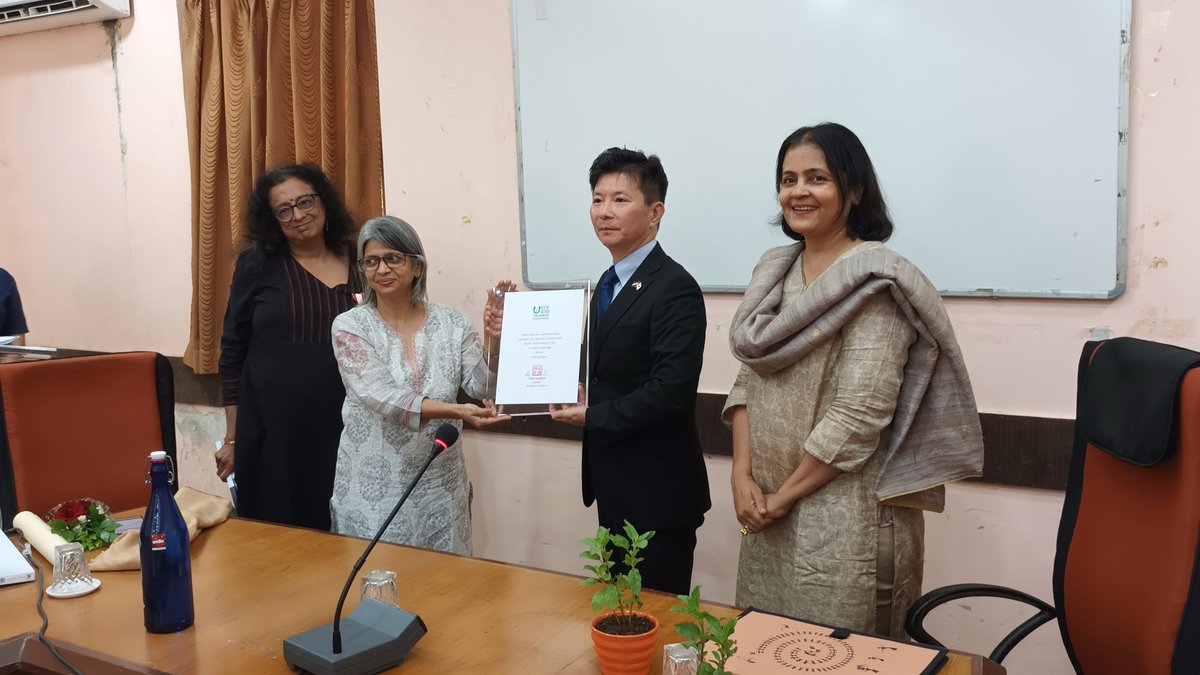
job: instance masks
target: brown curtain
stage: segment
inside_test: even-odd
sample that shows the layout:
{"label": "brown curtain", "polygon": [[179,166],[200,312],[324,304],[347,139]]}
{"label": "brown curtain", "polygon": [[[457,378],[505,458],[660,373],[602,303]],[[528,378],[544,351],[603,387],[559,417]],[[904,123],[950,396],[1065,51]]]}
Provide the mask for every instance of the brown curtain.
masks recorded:
{"label": "brown curtain", "polygon": [[320,165],[340,189],[350,212],[360,220],[383,214],[383,186],[377,51],[374,0],[178,0],[192,174],[193,286],[190,337],[184,360],[196,373],[216,373],[222,323],[249,192],[256,177],[267,169],[300,161]]}

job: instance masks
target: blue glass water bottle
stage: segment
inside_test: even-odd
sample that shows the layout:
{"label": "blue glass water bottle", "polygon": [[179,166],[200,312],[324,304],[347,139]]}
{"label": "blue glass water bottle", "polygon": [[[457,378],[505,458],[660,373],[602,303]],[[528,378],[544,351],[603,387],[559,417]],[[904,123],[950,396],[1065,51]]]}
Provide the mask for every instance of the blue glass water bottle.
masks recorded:
{"label": "blue glass water bottle", "polygon": [[140,552],[145,626],[150,633],[173,633],[187,628],[193,624],[194,614],[188,529],[171,491],[174,469],[172,462],[164,451],[153,451],[148,458],[149,469],[150,499],[144,515],[140,533]]}

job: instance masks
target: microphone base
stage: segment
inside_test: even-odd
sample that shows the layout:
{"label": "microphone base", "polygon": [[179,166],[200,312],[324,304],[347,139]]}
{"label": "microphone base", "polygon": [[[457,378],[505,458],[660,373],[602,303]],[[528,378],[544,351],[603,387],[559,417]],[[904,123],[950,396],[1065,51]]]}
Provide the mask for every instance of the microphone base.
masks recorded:
{"label": "microphone base", "polygon": [[332,623],[307,631],[284,640],[283,651],[287,666],[318,675],[363,675],[380,672],[400,664],[418,640],[428,632],[421,618],[404,610],[369,599],[363,599],[358,607],[341,621],[342,651],[339,655],[332,652]]}

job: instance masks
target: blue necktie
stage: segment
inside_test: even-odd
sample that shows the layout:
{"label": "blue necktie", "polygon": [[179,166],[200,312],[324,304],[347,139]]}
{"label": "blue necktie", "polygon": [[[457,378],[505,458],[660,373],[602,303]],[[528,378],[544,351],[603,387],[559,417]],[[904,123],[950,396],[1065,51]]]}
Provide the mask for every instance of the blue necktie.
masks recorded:
{"label": "blue necktie", "polygon": [[598,302],[597,319],[601,318],[612,302],[615,287],[618,281],[618,277],[615,271],[615,267],[611,267],[602,275],[598,289]]}

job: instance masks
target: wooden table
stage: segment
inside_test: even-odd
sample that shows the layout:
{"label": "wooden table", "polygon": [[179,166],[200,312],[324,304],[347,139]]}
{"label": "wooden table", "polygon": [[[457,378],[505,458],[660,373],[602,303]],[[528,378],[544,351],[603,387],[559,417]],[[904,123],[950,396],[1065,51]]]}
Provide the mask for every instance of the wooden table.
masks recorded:
{"label": "wooden table", "polygon": [[[201,535],[191,544],[196,624],[175,635],[151,635],[144,630],[139,572],[98,572],[103,585],[96,593],[73,599],[44,599],[50,622],[48,636],[174,673],[288,673],[282,654],[283,639],[330,621],[344,579],[366,544],[363,540],[233,518]],[[483,672],[494,673],[598,673],[589,631],[591,589],[580,587],[578,577],[381,543],[367,561],[366,569],[389,569],[397,572],[400,606],[421,616],[429,630],[397,671],[407,674]],[[40,622],[35,610],[35,588],[29,583],[0,588],[0,638],[37,630]],[[681,640],[671,627],[683,617],[668,611],[678,600],[665,594],[645,592],[646,608],[662,621],[653,673],[659,673],[662,644]],[[980,657],[954,653],[941,672],[946,675],[1001,675],[1005,670]],[[709,605],[708,610],[720,616],[734,615],[735,609]],[[357,585],[347,603],[346,614],[357,604]]]}

